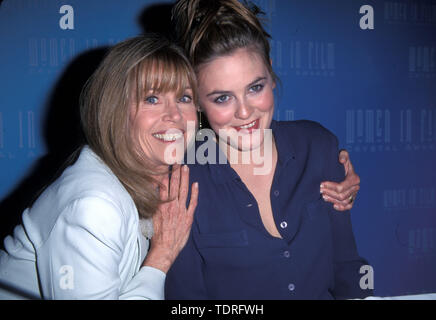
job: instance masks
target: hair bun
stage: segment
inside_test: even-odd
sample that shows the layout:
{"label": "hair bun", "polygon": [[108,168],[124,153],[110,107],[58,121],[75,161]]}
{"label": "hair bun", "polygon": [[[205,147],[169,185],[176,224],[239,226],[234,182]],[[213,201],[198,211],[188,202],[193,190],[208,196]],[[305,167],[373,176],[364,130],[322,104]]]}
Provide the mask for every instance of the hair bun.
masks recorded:
{"label": "hair bun", "polygon": [[269,39],[270,37],[263,27],[259,16],[264,14],[256,5],[245,0],[178,0],[173,8],[172,15],[176,38],[180,46],[184,48],[186,53],[194,67],[206,62],[215,57],[228,54],[237,49],[248,47],[256,49],[263,59],[271,74],[273,74],[271,67],[269,54],[270,50]]}

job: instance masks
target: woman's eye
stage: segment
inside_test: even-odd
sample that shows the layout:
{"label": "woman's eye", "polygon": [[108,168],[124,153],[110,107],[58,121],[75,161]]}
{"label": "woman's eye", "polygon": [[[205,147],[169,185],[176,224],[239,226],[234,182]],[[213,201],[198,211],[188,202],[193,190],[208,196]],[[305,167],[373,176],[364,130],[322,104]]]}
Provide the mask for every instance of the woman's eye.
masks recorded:
{"label": "woman's eye", "polygon": [[251,87],[250,86],[250,91],[253,92],[260,92],[264,87],[264,85],[260,84],[256,84],[258,85],[255,85]]}
{"label": "woman's eye", "polygon": [[214,102],[219,104],[227,102],[230,98],[228,95],[222,95],[218,97],[214,100]]}
{"label": "woman's eye", "polygon": [[192,101],[192,97],[188,95],[184,95],[184,96],[180,98],[180,102],[185,103],[191,103]]}
{"label": "woman's eye", "polygon": [[155,96],[149,96],[145,98],[145,102],[149,104],[156,104],[158,102],[158,98]]}

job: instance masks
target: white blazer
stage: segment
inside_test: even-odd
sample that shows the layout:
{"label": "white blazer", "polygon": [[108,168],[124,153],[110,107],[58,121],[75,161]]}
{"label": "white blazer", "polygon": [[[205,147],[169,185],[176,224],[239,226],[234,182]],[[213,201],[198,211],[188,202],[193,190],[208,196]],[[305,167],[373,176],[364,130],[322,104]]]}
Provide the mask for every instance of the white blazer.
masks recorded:
{"label": "white blazer", "polygon": [[111,171],[89,147],[85,146],[76,162],[65,170],[61,176],[43,192],[31,208],[25,210],[22,217],[22,225],[16,226],[13,236],[8,236],[4,242],[6,251],[0,250],[0,299],[23,298],[22,292],[38,298],[51,299],[164,299],[164,291],[165,273],[152,267],[141,267],[149,246],[149,240],[143,235],[136,206],[127,191]]}

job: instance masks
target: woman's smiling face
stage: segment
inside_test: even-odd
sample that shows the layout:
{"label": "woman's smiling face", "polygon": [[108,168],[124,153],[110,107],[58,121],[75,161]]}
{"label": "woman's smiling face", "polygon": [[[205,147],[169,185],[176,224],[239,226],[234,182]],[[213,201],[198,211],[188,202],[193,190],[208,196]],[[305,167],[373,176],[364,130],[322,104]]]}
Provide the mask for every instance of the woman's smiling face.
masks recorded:
{"label": "woman's smiling face", "polygon": [[[166,166],[182,159],[175,159],[173,154],[168,154],[167,150],[176,150],[173,144],[179,144],[178,149],[183,151],[178,154],[178,158],[182,158],[188,144],[193,138],[197,120],[196,107],[194,102],[192,89],[188,88],[181,94],[172,91],[164,93],[150,91],[139,104],[133,103],[130,108],[130,131],[134,140],[147,158],[156,166]],[[190,127],[189,122],[192,124]]]}
{"label": "woman's smiling face", "polygon": [[[254,51],[247,48],[242,48],[229,55],[217,57],[210,62],[200,66],[198,74],[198,89],[200,106],[205,113],[212,128],[221,138],[225,138],[229,145],[241,151],[253,150],[262,146],[264,141],[264,129],[269,129],[274,111],[274,98],[273,91],[275,84],[272,77],[260,56]],[[241,141],[249,141],[249,143],[241,143]],[[256,132],[261,134],[252,134]]]}

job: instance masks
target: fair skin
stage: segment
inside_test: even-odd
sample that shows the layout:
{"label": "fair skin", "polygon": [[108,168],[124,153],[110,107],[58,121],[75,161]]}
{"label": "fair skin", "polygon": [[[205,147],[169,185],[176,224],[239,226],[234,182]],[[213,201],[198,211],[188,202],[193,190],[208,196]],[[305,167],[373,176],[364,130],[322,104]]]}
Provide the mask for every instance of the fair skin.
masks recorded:
{"label": "fair skin", "polygon": [[[218,57],[200,67],[198,75],[199,81],[199,100],[203,111],[206,115],[213,130],[219,134],[224,132],[229,138],[226,153],[230,153],[230,148],[237,149],[239,153],[239,158],[243,158],[243,153],[262,148],[265,141],[263,135],[252,135],[258,128],[261,133],[270,126],[274,110],[274,98],[273,91],[275,84],[264,62],[255,51],[244,48],[235,51],[229,55]],[[260,164],[251,162],[243,164],[239,162],[231,165],[257,201],[262,221],[267,231],[274,237],[280,237],[273,218],[270,197],[270,191],[277,160],[277,152],[273,138],[272,145],[272,166],[270,171],[263,175],[253,175],[253,169]],[[335,204],[335,208],[339,210],[348,210],[353,205],[349,201],[349,196],[357,193],[358,185],[347,189],[349,182],[338,184],[323,181],[321,191],[326,200]],[[235,132],[250,136],[248,145],[242,145],[235,135]],[[345,167],[347,175],[355,174],[346,154]]]}
{"label": "fair skin", "polygon": [[349,158],[349,153],[345,150],[341,150],[339,157],[339,162],[343,165],[345,170],[346,180],[340,183],[337,183],[325,181],[321,183],[320,191],[323,195],[325,201],[333,203],[335,209],[339,211],[343,211],[350,210],[352,207],[354,202],[349,200],[351,196],[354,200],[360,188],[360,180],[359,176],[355,173],[354,168]]}
{"label": "fair skin", "polygon": [[[163,93],[150,91],[136,108],[136,103],[132,103],[130,110],[130,131],[143,152],[152,162],[156,170],[166,170],[169,164],[166,160],[165,149],[172,144],[183,143],[192,139],[194,132],[188,132],[187,121],[197,121],[196,114],[196,108],[192,98],[192,90],[188,88],[181,94],[170,92]],[[142,265],[153,267],[167,273],[178,254],[185,244],[188,238],[198,197],[198,184],[194,183],[191,188],[191,198],[187,208],[186,204],[189,188],[189,170],[187,166],[174,165],[170,179],[167,174],[159,178],[159,192],[161,200],[170,200],[160,205],[157,212],[153,216],[153,225],[154,233],[149,251]]]}
{"label": "fair skin", "polygon": [[[165,157],[165,150],[172,145],[181,143],[185,144],[193,138],[195,132],[189,132],[187,125],[188,121],[196,123],[197,119],[196,114],[196,108],[193,99],[193,93],[191,88],[186,88],[181,95],[174,92],[161,93],[150,90],[136,108],[136,103],[132,103],[130,110],[130,130],[134,140],[139,142],[139,146],[142,150],[147,158],[152,161],[153,165],[158,169],[165,171],[170,164]],[[183,148],[187,148],[184,144]]]}
{"label": "fair skin", "polygon": [[161,199],[164,200],[172,199],[172,200],[160,206],[157,213],[153,217],[153,224],[154,234],[152,240],[150,249],[143,263],[143,266],[150,266],[167,273],[179,253],[185,245],[189,236],[195,209],[197,205],[199,188],[198,183],[194,183],[191,188],[191,196],[188,208],[186,208],[186,203],[189,187],[189,167],[185,165],[173,168],[171,179],[166,178],[162,180],[164,187],[159,189]]}

